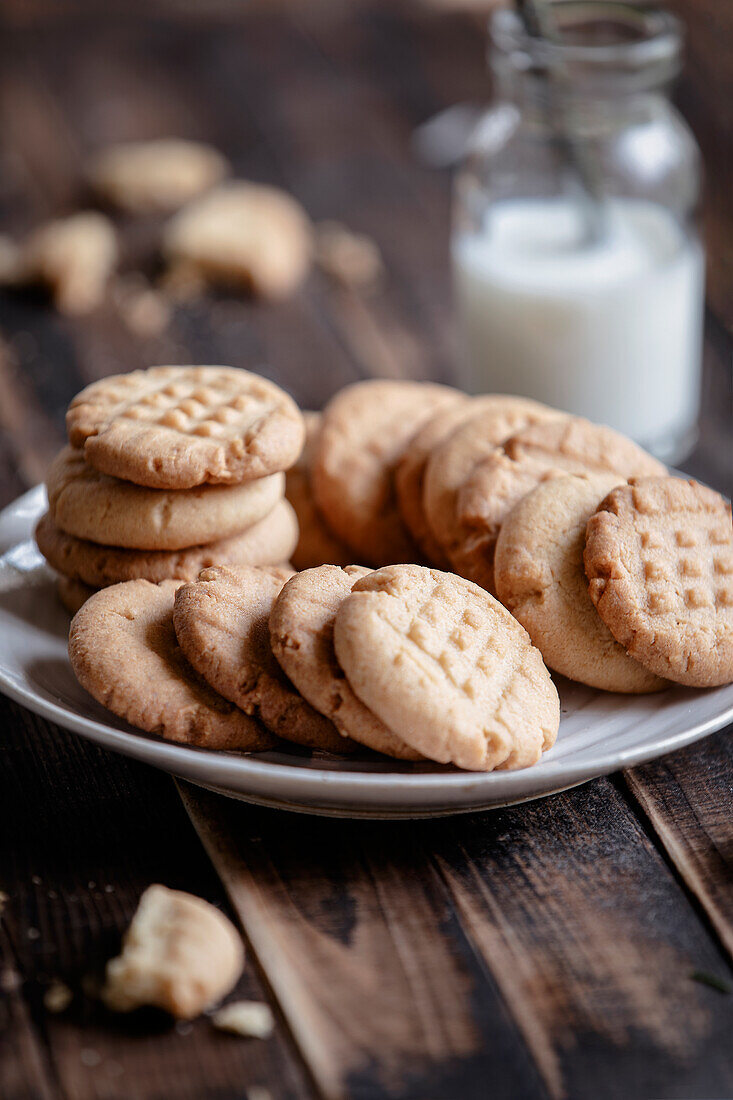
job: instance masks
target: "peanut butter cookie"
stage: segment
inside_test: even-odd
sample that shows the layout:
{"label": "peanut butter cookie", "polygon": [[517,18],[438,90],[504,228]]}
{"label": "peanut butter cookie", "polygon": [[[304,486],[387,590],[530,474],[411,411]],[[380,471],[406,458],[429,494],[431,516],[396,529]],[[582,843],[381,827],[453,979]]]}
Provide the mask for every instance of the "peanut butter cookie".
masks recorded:
{"label": "peanut butter cookie", "polygon": [[395,565],[360,577],[339,607],[334,626],[335,653],[357,697],[415,749],[431,759],[470,770],[525,767],[537,762],[544,750],[554,743],[559,727],[559,699],[538,650],[532,644],[527,633],[502,605],[478,586],[455,575],[413,565]]}
{"label": "peanut butter cookie", "polygon": [[66,418],[68,437],[73,447],[83,448],[86,460],[99,472],[151,488],[183,489],[205,484],[235,484],[286,469],[296,460],[303,446],[305,432],[301,414],[292,399],[275,384],[254,373],[235,368],[212,366],[164,366],[108,377],[86,387],[71,401]]}
{"label": "peanut butter cookie", "polygon": [[584,558],[591,600],[613,635],[629,654],[651,671],[670,680],[695,687],[709,687],[733,682],[733,534],[730,505],[716,492],[692,480],[667,477],[645,479],[611,490],[588,522]]}
{"label": "peanut butter cookie", "polygon": [[68,447],[60,452],[50,468],[47,480],[49,512],[56,527],[67,534],[106,546],[155,551],[179,550],[220,540],[241,533],[268,515],[282,498],[285,476],[281,473],[237,485],[199,486],[193,489],[172,491],[150,489],[101,474],[86,463],[81,451]]}
{"label": "peanut butter cookie", "polygon": [[371,380],[348,386],[340,391],[325,408],[312,469],[312,484],[316,505],[335,534],[352,549],[354,556],[373,564],[416,560],[419,554],[402,520],[397,504],[393,474],[409,441],[431,415],[462,398],[454,389],[434,384],[388,380]]}
{"label": "peanut butter cookie", "polygon": [[173,605],[179,582],[167,580],[155,585],[142,579],[104,588],[88,599],[72,620],[69,641],[69,654],[73,671],[83,687],[106,708],[138,728],[171,740],[206,748],[248,752],[272,748],[276,740],[260,724],[213,690],[192,668],[178,645],[173,624]]}
{"label": "peanut butter cookie", "polygon": [[155,583],[164,579],[194,580],[201,570],[214,565],[241,567],[276,564],[286,561],[294,548],[298,535],[297,522],[292,507],[285,501],[280,501],[266,517],[239,534],[207,544],[176,551],[153,551],[108,547],[67,534],[56,527],[49,512],[42,517],[35,530],[35,538],[39,549],[51,566],[66,577],[97,588],[136,579],[145,579]]}

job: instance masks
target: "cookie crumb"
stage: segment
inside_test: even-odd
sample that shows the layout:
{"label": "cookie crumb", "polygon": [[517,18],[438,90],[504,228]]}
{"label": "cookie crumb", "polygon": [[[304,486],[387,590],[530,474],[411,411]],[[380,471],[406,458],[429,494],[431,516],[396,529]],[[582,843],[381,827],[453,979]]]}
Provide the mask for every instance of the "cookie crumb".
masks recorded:
{"label": "cookie crumb", "polygon": [[73,994],[70,988],[60,980],[56,980],[51,983],[46,990],[43,997],[43,1004],[47,1011],[53,1013],[59,1013],[64,1012],[71,1002],[73,998]]}
{"label": "cookie crumb", "polygon": [[366,288],[375,286],[384,274],[384,266],[380,250],[375,242],[366,235],[356,233],[341,223],[334,221],[325,221],[316,226],[316,241],[315,248],[316,262],[323,272],[335,281],[347,287],[356,288]]}
{"label": "cookie crumb", "polygon": [[132,275],[115,281],[112,287],[112,297],[120,316],[128,328],[137,335],[144,338],[158,336],[168,327],[171,317],[170,307],[165,297],[148,284],[144,277]]}
{"label": "cookie crumb", "polygon": [[218,1029],[245,1037],[265,1039],[271,1035],[274,1029],[274,1019],[272,1011],[269,1005],[265,1003],[249,1001],[237,1001],[224,1006],[214,1013],[211,1018],[213,1025]]}

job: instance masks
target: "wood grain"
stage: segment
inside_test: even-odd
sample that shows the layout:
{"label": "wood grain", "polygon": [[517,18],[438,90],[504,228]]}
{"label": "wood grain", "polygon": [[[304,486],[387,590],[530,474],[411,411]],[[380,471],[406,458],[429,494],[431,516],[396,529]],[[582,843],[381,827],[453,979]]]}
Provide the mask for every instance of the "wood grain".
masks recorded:
{"label": "wood grain", "polygon": [[[247,1087],[266,1084],[272,1098],[309,1097],[312,1093],[284,1029],[267,1041],[244,1041],[215,1031],[207,1017],[176,1027],[153,1011],[128,1017],[107,1013],[90,993],[98,984],[106,960],[115,953],[142,891],[153,881],[190,891],[226,909],[225,897],[184,814],[170,779],[55,729],[0,697],[0,724],[5,732],[0,749],[0,835],[3,839],[0,886],[7,894],[1,929],[3,995],[0,1004],[0,1096],[5,1100],[64,1097],[68,1100],[138,1100],[174,1096],[179,1100],[243,1096]],[[69,1010],[57,1016],[44,1011],[43,995],[53,980],[63,980],[75,995]],[[232,998],[267,999],[251,958]]]}
{"label": "wood grain", "polygon": [[733,1064],[721,1036],[733,1019],[733,1004],[690,979],[695,968],[730,979],[731,968],[629,810],[607,779],[577,790],[523,807],[456,823],[435,839],[435,858],[451,891],[461,921],[494,977],[521,1028],[552,1096],[587,1096],[591,1079],[593,1097],[726,1095],[733,1087]]}
{"label": "wood grain", "polygon": [[486,1080],[491,1079],[493,1097],[542,1096],[544,1091],[491,980],[482,973],[464,935],[455,926],[444,888],[411,826],[311,819],[253,810],[179,783],[183,803],[225,887],[260,964],[322,1095],[330,1100],[357,1097],[485,1097]]}
{"label": "wood grain", "polygon": [[[594,1097],[715,1095],[733,1087],[733,1066],[724,1042],[733,1014],[719,993],[690,980],[694,969],[731,980],[733,972],[668,869],[611,783],[601,781],[581,790],[521,808],[437,823],[369,825],[335,822],[298,821],[285,843],[272,813],[262,813],[256,838],[250,835],[252,812],[182,785],[183,802],[223,883],[317,1083],[328,1098],[353,1095],[354,1081],[370,1082],[371,1095],[399,1096],[419,1050],[421,1077],[411,1082],[415,1096],[452,1095],[459,1077],[446,1077],[446,1066],[475,1082],[481,1058],[490,1079],[504,1082],[517,1042],[503,1015],[497,1030],[495,990],[499,991],[552,1097],[584,1096],[593,1062]],[[473,949],[482,967],[465,970],[461,963]],[[379,1069],[369,1065],[369,1053],[379,1050]]]}
{"label": "wood grain", "polygon": [[728,956],[733,959],[733,748],[729,734],[723,733],[685,751],[625,772],[624,779],[655,831],[671,860],[709,918]]}

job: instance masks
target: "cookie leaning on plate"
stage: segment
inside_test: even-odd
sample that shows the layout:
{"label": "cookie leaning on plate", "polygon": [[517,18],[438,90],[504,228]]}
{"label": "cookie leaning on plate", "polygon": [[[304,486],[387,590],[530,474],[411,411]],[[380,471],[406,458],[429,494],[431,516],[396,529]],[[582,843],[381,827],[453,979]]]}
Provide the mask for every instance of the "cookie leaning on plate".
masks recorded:
{"label": "cookie leaning on plate", "polygon": [[645,479],[611,491],[588,522],[584,557],[591,599],[614,637],[646,668],[673,681],[695,687],[714,686],[733,682],[733,534],[730,505],[716,492],[696,482],[666,477]]}
{"label": "cookie leaning on plate", "polygon": [[257,751],[273,747],[275,740],[261,725],[211,689],[190,666],[179,647],[173,627],[173,605],[179,582],[167,580],[156,585],[142,579],[104,588],[88,599],[72,621],[69,638],[69,656],[75,675],[83,687],[107,709],[141,729],[178,742],[209,748],[239,751]]}
{"label": "cookie leaning on plate", "polygon": [[342,734],[374,750],[398,759],[415,760],[421,756],[390,729],[356,697],[336,658],[333,645],[333,626],[337,612],[344,598],[349,595],[354,582],[369,572],[360,566],[340,567],[325,565],[299,573],[288,581],[275,601],[270,617],[270,635],[272,651],[289,678],[312,705],[333,722]]}
{"label": "cookie leaning on plate", "polygon": [[82,451],[67,446],[53,461],[47,479],[50,514],[56,526],[68,534],[104,545],[142,550],[178,550],[219,540],[240,533],[268,515],[282,497],[285,475],[279,473],[239,485],[200,486],[186,490],[159,490],[147,488],[101,474],[86,463]]}
{"label": "cookie leaning on plate", "polygon": [[606,494],[620,481],[617,474],[559,477],[542,483],[516,505],[502,525],[496,547],[495,578],[497,596],[528,632],[549,667],[571,679],[602,690],[626,693],[643,693],[659,690],[667,684],[636,662],[614,638],[591,602],[583,563],[586,523]]}
{"label": "cookie leaning on plate", "polygon": [[176,593],[173,618],[177,639],[190,663],[213,688],[248,714],[258,718],[275,734],[309,748],[338,753],[352,752],[356,745],[341,735],[330,721],[308,704],[288,680],[272,653],[270,644],[269,617],[275,599],[291,573],[287,570],[270,568],[233,570],[215,567],[204,570],[196,581],[183,585]]}
{"label": "cookie leaning on plate", "polygon": [[156,367],[102,379],[86,387],[71,401],[66,418],[68,437],[73,447],[83,448],[85,459],[99,472],[151,488],[184,489],[204,484],[235,484],[284,470],[298,458],[305,437],[302,416],[292,399],[275,384],[256,374],[236,368],[213,366],[184,367]]}
{"label": "cookie leaning on plate", "polygon": [[455,575],[413,565],[389,566],[359,578],[337,612],[334,628],[335,653],[356,695],[403,739],[430,759],[472,770],[489,771],[498,767],[515,768],[533,765],[554,742],[559,728],[559,697],[540,655],[521,626],[500,603],[478,586]]}
{"label": "cookie leaning on plate", "polygon": [[144,579],[155,582],[165,579],[194,580],[201,570],[214,565],[223,565],[235,568],[282,563],[288,559],[297,542],[298,528],[293,510],[286,500],[279,501],[269,514],[240,534],[206,544],[175,551],[138,550],[102,545],[67,534],[56,527],[49,512],[36,525],[35,538],[39,549],[51,566],[66,577],[97,588],[129,580]]}
{"label": "cookie leaning on plate", "polygon": [[457,391],[437,384],[387,380],[370,380],[345,387],[326,405],[312,465],[312,486],[316,505],[330,528],[353,552],[354,557],[378,565],[388,562],[414,560],[419,556],[398,510],[393,479],[394,469],[410,439],[428,418],[440,409],[465,398]]}

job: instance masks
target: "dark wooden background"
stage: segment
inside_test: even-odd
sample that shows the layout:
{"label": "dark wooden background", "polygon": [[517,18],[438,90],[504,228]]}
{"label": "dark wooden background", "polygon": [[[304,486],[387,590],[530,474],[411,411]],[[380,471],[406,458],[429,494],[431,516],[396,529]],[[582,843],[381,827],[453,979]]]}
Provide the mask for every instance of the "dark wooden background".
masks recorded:
{"label": "dark wooden background", "polygon": [[[733,749],[726,731],[664,760],[522,807],[435,822],[365,823],[303,818],[228,802],[85,743],[0,698],[0,885],[7,895],[0,925],[0,1097],[4,1100],[221,1100],[293,1097],[364,1098],[722,1098],[733,1094],[733,936]],[[37,296],[0,297],[0,505],[39,480],[63,437],[63,408],[81,386],[100,375],[155,363],[216,362],[267,367],[305,406],[316,407],[343,383],[371,374],[451,380],[454,357],[447,264],[449,179],[418,165],[409,151],[412,129],[445,105],[488,98],[481,20],[473,13],[394,3],[90,3],[6,0],[0,11],[0,227],[15,232],[79,203],[83,155],[106,140],[175,134],[211,140],[230,156],[238,173],[291,188],[315,219],[336,218],[375,237],[383,250],[388,276],[376,294],[345,292],[315,273],[293,302],[272,307],[223,296],[177,309],[166,332],[144,340],[130,331],[111,303],[83,321],[60,318]],[[172,1029],[153,1016],[125,1020],[105,1014],[88,992],[148,884],[156,880],[203,895],[238,917],[250,951],[239,994],[272,1002],[278,1021],[272,1040],[248,1041],[216,1033],[206,1019]],[[727,0],[675,0],[690,22],[689,63],[678,96],[702,143],[708,167],[706,221],[710,268],[704,407],[700,445],[685,467],[729,493],[733,490],[731,390],[733,126],[732,11]],[[132,269],[148,254],[157,225],[122,221],[125,261]],[[59,977],[75,991],[69,1011],[53,1016],[42,1005],[48,984]]]}

